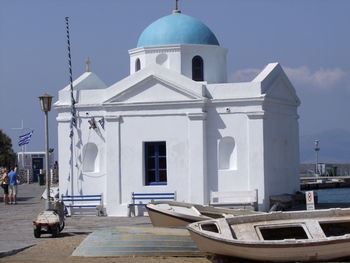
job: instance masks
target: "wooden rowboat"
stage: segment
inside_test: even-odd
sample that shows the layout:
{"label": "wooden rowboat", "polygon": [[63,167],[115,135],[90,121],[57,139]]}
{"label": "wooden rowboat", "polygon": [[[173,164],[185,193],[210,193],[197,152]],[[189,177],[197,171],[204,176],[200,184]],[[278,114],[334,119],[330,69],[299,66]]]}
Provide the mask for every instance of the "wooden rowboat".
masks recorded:
{"label": "wooden rowboat", "polygon": [[240,215],[254,214],[258,214],[263,213],[255,211],[240,209],[230,209],[218,208],[196,204],[180,202],[172,201],[157,201],[146,205],[147,211],[150,217],[153,226],[158,227],[184,227],[190,223],[216,218],[221,218]]}
{"label": "wooden rowboat", "polygon": [[350,209],[342,209],[339,208],[335,209],[308,211],[276,212],[258,215],[252,215],[203,221],[191,224],[187,227],[198,248],[203,252],[253,260],[281,262],[292,261],[322,261],[350,257]]}

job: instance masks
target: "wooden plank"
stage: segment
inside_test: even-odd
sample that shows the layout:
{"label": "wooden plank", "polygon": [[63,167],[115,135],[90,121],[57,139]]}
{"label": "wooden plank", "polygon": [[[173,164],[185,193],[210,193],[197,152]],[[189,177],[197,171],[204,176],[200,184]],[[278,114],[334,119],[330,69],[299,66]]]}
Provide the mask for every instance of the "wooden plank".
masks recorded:
{"label": "wooden plank", "polygon": [[204,254],[199,251],[190,236],[187,230],[185,229],[150,227],[115,227],[95,231],[84,240],[73,253],[72,256],[95,257],[135,256],[203,256]]}

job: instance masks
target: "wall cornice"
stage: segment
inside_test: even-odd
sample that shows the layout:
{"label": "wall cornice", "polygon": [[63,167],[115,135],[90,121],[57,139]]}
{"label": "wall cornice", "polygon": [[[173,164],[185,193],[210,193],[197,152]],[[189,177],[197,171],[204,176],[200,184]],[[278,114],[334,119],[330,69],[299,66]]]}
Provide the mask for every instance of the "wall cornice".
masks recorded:
{"label": "wall cornice", "polygon": [[121,121],[121,116],[119,115],[108,114],[104,116],[104,119],[108,122],[117,122]]}
{"label": "wall cornice", "polygon": [[71,121],[71,117],[65,116],[57,116],[56,119],[56,121],[61,123],[66,122],[70,122]]}
{"label": "wall cornice", "polygon": [[247,113],[248,118],[253,120],[258,119],[265,119],[266,117],[266,115],[264,111],[260,111],[262,112],[255,112]]}
{"label": "wall cornice", "polygon": [[188,113],[187,115],[190,120],[206,120],[207,118],[207,113],[205,112],[201,113]]}
{"label": "wall cornice", "polygon": [[129,55],[131,56],[136,55],[142,53],[148,54],[153,53],[163,53],[180,52],[181,50],[181,45],[168,45],[166,46],[159,46],[145,47],[141,47],[129,50]]}

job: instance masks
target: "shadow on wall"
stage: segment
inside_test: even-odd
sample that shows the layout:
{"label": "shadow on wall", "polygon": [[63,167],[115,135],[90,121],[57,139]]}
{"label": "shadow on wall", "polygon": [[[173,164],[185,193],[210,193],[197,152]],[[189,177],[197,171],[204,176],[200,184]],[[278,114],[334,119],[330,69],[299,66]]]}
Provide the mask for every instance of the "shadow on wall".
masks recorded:
{"label": "shadow on wall", "polygon": [[225,129],[226,126],[216,109],[208,110],[208,119],[211,122],[207,122],[207,138],[209,138],[207,142],[207,159],[211,161],[211,163],[208,167],[208,183],[209,191],[218,191],[218,172],[219,168],[218,161],[218,142],[223,138],[219,131],[221,129]]}

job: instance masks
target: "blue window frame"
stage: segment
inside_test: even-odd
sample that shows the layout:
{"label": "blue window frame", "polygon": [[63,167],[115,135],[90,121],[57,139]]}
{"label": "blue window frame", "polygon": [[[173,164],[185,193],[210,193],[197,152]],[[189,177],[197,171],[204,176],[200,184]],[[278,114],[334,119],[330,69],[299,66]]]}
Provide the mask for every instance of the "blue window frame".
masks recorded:
{"label": "blue window frame", "polygon": [[166,161],[167,163],[166,156],[166,142],[144,142],[145,158],[145,185],[167,185],[167,166]]}

